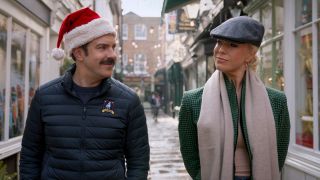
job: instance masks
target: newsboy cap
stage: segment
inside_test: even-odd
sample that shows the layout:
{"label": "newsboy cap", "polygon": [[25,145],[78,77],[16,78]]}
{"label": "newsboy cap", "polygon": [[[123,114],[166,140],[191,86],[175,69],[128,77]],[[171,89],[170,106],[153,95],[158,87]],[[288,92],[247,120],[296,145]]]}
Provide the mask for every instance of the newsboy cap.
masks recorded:
{"label": "newsboy cap", "polygon": [[210,32],[210,36],[214,38],[223,39],[234,41],[242,43],[249,43],[259,47],[262,41],[264,33],[264,26],[259,22],[250,17],[246,16],[238,16],[240,17],[236,17],[229,19],[221,24],[215,28]]}

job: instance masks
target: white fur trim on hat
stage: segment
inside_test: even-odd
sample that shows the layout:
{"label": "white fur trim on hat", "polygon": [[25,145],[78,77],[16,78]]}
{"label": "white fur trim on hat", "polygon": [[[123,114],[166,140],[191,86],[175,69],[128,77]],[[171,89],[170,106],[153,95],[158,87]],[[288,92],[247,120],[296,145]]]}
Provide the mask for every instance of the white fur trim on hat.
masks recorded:
{"label": "white fur trim on hat", "polygon": [[93,20],[88,23],[75,28],[71,31],[70,32],[65,34],[64,37],[64,43],[66,51],[69,55],[73,48],[75,48],[85,44],[97,38],[106,34],[112,34],[116,35],[116,31],[115,30],[110,24],[108,21],[102,18],[98,18]]}
{"label": "white fur trim on hat", "polygon": [[51,56],[56,60],[62,60],[64,58],[65,54],[64,55],[64,50],[59,48],[54,48],[51,53]]}

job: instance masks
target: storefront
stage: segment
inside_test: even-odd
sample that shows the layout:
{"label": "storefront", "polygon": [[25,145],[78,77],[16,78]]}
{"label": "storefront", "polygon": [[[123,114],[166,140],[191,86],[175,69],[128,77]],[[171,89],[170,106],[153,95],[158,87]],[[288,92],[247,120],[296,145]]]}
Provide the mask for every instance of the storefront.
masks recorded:
{"label": "storefront", "polygon": [[[49,38],[50,32],[48,28],[50,25],[50,9],[41,2],[32,0],[27,2],[18,0],[16,1],[1,1],[0,12],[0,161],[4,161],[7,166],[7,172],[16,172],[18,157],[19,150],[20,152],[22,135],[29,105],[32,98],[41,81],[46,81],[46,79],[40,79],[42,73],[49,73],[56,70],[54,74],[59,74],[58,63],[55,70],[53,65],[51,69],[45,68],[48,48],[46,49]],[[49,74],[44,77],[50,77]]]}
{"label": "storefront", "polygon": [[287,96],[291,122],[291,128],[290,145],[285,167],[282,174],[284,179],[297,180],[320,179],[320,163],[319,122],[320,108],[319,100],[320,96],[319,81],[320,83],[319,72],[320,66],[319,57],[320,11],[320,2],[316,0],[298,0],[294,1],[288,0],[265,0],[263,1],[251,1],[245,9],[249,15],[263,23],[265,27],[265,31],[264,40],[259,51],[260,59],[258,71],[264,83],[269,86],[285,92]]}
{"label": "storefront", "polygon": [[176,114],[176,107],[180,106],[181,101],[183,94],[183,77],[181,64],[180,62],[176,62],[169,65],[166,70],[167,71],[167,75],[166,79],[168,80],[168,86],[167,84],[168,91],[168,95],[169,101],[167,105],[170,113],[174,118]]}

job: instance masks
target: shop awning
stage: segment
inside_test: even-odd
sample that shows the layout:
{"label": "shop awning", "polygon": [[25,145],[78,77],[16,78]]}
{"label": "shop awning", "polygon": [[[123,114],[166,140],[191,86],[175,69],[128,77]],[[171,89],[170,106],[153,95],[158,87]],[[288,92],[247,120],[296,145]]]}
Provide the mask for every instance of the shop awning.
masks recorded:
{"label": "shop awning", "polygon": [[165,13],[167,13],[174,10],[179,8],[180,7],[184,6],[193,2],[200,1],[198,0],[164,0],[163,6],[162,9],[162,14]]}

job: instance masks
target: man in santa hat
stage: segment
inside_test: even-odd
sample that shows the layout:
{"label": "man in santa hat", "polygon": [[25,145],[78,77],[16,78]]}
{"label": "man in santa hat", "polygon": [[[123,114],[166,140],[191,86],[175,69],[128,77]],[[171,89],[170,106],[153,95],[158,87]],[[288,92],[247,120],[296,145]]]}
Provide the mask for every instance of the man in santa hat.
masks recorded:
{"label": "man in santa hat", "polygon": [[61,26],[57,43],[57,47],[53,52],[53,58],[58,59],[63,58],[63,50],[59,48],[63,38],[65,50],[75,61],[74,65],[62,76],[38,88],[30,106],[23,137],[20,164],[20,179],[55,179],[72,180],[91,179],[95,180],[106,179],[110,180],[135,179],[140,180],[147,179],[149,167],[149,147],[146,120],[144,110],[138,97],[131,89],[111,77],[116,61],[116,32],[109,22],[103,19],[96,13],[88,8],[84,8],[68,15],[64,20]]}

